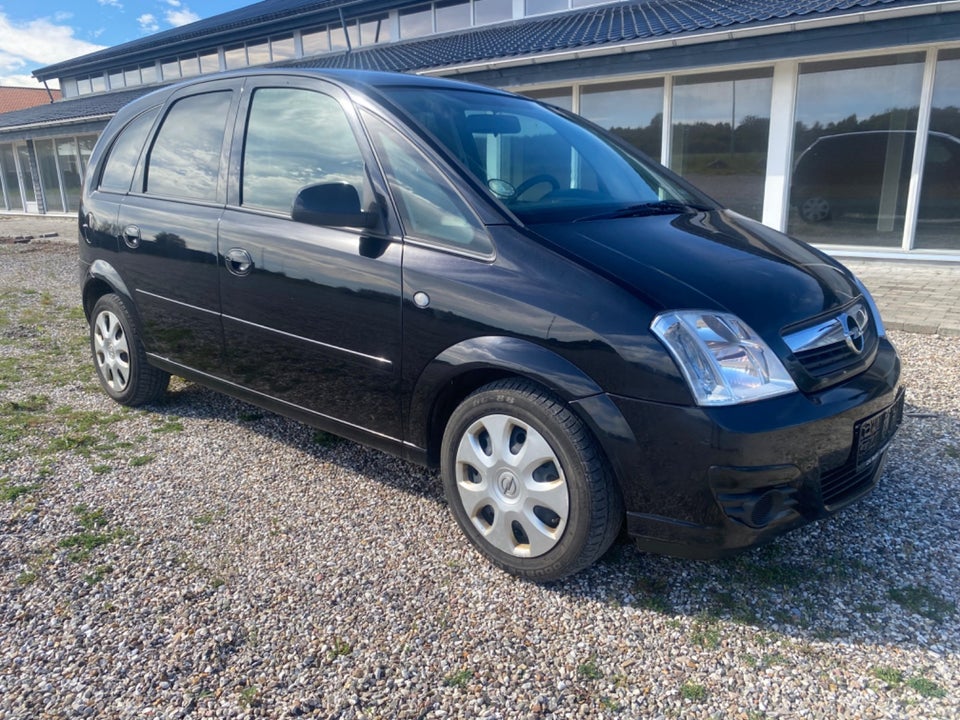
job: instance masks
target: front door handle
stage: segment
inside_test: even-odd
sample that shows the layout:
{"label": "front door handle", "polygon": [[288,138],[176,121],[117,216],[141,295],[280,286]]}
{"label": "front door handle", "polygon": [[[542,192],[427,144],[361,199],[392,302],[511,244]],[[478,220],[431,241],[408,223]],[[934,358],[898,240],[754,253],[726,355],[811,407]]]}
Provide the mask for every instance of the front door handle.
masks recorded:
{"label": "front door handle", "polygon": [[249,274],[253,267],[253,260],[249,252],[241,248],[232,248],[225,254],[226,266],[229,272],[237,276],[245,276]]}

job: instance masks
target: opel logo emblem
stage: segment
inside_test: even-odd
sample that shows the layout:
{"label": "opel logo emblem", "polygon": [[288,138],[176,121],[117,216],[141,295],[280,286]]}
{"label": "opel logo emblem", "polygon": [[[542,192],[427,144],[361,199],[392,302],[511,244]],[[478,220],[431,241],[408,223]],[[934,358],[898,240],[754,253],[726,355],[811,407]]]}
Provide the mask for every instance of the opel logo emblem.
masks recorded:
{"label": "opel logo emblem", "polygon": [[864,328],[866,324],[866,316],[861,310],[853,314],[842,313],[837,317],[840,322],[847,347],[855,354],[859,354],[863,351],[865,342],[864,337]]}
{"label": "opel logo emblem", "polygon": [[513,473],[507,472],[503,472],[498,479],[499,488],[505,497],[511,499],[515,498],[518,493],[518,482]]}

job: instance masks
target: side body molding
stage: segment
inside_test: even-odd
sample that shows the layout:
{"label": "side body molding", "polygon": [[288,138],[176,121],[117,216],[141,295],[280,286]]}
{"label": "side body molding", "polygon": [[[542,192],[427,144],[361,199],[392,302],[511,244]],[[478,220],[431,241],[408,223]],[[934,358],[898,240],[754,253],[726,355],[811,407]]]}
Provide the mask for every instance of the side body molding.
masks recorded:
{"label": "side body molding", "polygon": [[498,336],[487,336],[468,339],[448,348],[427,365],[416,381],[412,393],[407,417],[405,443],[411,456],[426,457],[435,462],[446,418],[463,396],[479,386],[498,377],[512,376],[523,377],[538,383],[554,392],[565,401],[586,421],[602,444],[635,442],[633,432],[614,404],[595,381],[569,361],[546,347],[518,338]]}

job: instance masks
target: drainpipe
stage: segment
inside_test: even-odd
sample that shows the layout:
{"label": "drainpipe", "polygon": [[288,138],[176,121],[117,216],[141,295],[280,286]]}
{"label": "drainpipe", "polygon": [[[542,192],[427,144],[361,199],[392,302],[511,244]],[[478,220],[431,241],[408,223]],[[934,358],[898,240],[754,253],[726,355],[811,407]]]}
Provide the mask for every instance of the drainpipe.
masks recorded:
{"label": "drainpipe", "polygon": [[46,89],[48,95],[49,101],[51,104],[55,102],[55,100],[49,87],[46,80],[43,80],[43,84],[45,89]]}
{"label": "drainpipe", "polygon": [[340,21],[341,27],[344,33],[347,46],[347,52],[350,52],[352,49],[348,30],[346,22],[344,16],[342,7],[339,7],[338,10]]}

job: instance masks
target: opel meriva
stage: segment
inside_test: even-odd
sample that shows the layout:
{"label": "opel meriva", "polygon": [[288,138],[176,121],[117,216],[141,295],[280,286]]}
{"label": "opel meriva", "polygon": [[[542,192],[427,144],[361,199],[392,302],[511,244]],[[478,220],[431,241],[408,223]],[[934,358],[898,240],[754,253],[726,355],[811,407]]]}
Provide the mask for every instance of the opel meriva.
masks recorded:
{"label": "opel meriva", "polygon": [[727,210],[621,141],[572,114],[512,94],[452,81],[376,73],[265,70],[209,77],[159,90],[128,105],[113,118],[92,154],[80,208],[80,271],[94,363],[104,390],[120,404],[141,405],[161,397],[171,373],[440,471],[449,505],[464,534],[493,563],[514,574],[544,581],[563,577],[596,561],[624,527],[644,550],[706,558],[753,546],[846,506],[872,490],[903,409],[899,362],[869,293],[848,270],[819,251]]}

